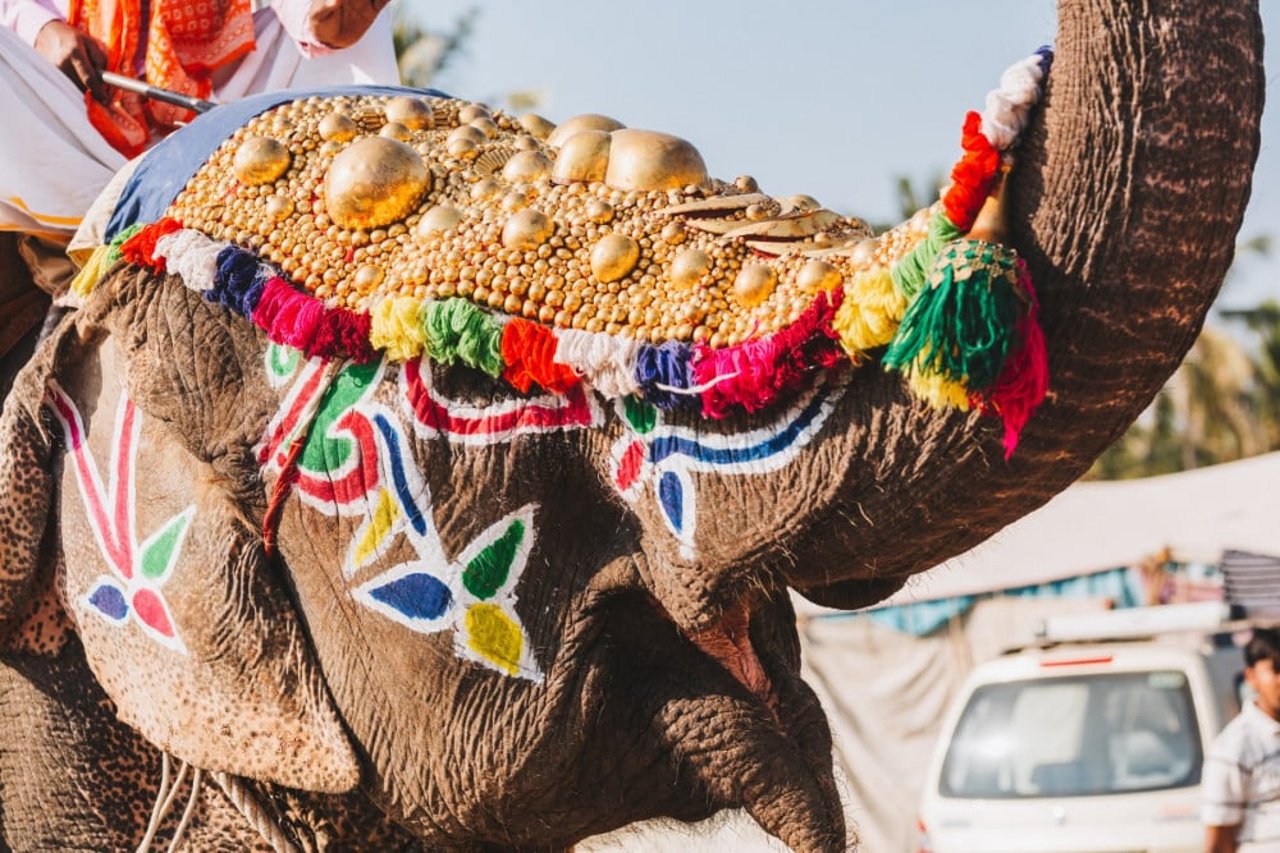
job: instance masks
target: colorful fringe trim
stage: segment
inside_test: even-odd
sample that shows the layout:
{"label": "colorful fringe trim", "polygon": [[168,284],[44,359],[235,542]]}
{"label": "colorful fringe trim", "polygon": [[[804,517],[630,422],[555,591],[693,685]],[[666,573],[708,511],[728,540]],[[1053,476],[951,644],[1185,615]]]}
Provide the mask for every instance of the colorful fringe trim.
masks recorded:
{"label": "colorful fringe trim", "polygon": [[516,317],[493,314],[462,298],[426,302],[407,297],[386,298],[368,314],[330,306],[294,286],[248,251],[189,230],[169,218],[124,231],[111,245],[97,249],[73,286],[83,296],[119,259],[181,277],[187,287],[257,324],[273,342],[297,348],[307,355],[367,361],[382,355],[399,362],[425,355],[443,364],[461,363],[505,381],[523,394],[538,388],[563,395],[582,382],[609,398],[641,398],[663,409],[697,409],[710,418],[760,410],[805,382],[809,372],[833,366],[846,357],[859,364],[884,347],[883,366],[903,373],[912,391],[933,406],[980,410],[1003,419],[1006,457],[1014,451],[1021,431],[1048,389],[1044,336],[1038,325],[1038,303],[1023,261],[1009,248],[965,236],[1000,182],[1007,154],[1018,139],[1038,98],[1053,54],[1046,47],[1007,70],[981,113],[968,113],[960,140],[964,154],[951,173],[952,182],[932,214],[927,236],[891,267],[861,271],[836,289],[819,294],[795,323],[770,335],[720,349],[671,341],[655,345],[606,334],[554,329]]}

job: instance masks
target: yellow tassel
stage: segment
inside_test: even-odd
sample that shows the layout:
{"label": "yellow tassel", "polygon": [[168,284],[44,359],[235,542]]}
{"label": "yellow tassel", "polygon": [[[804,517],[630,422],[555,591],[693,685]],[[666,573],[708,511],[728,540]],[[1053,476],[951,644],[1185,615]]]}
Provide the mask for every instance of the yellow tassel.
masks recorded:
{"label": "yellow tassel", "polygon": [[923,373],[918,369],[912,370],[908,378],[908,386],[915,395],[924,400],[932,407],[938,409],[954,408],[964,411],[970,410],[969,395],[964,385],[950,380],[944,376],[933,372]]}
{"label": "yellow tassel", "polygon": [[91,293],[106,271],[108,257],[112,248],[105,244],[96,247],[90,255],[71,283],[71,289],[77,296],[84,297]]}
{"label": "yellow tassel", "polygon": [[424,347],[424,334],[420,317],[422,302],[411,297],[395,297],[381,300],[371,313],[371,325],[370,342],[374,348],[384,350],[388,358],[394,361],[407,361],[420,355]]}
{"label": "yellow tassel", "polygon": [[857,273],[847,284],[844,298],[833,319],[833,326],[839,335],[842,346],[854,361],[860,361],[868,351],[888,344],[893,338],[907,307],[905,298],[895,288],[888,268],[878,268]]}

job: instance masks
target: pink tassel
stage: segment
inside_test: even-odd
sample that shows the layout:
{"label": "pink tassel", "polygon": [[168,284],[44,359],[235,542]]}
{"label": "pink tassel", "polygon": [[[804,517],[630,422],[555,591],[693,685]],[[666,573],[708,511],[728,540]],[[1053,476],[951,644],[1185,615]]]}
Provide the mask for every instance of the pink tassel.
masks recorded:
{"label": "pink tassel", "polygon": [[266,284],[252,318],[255,323],[262,328],[273,342],[290,346],[306,352],[311,350],[325,314],[325,309],[322,302],[295,289],[281,278],[273,277]]}
{"label": "pink tassel", "polygon": [[695,347],[693,359],[694,384],[701,389],[703,415],[722,419],[739,406],[748,411],[756,411],[770,404],[784,393],[802,384],[809,371],[821,367],[830,367],[842,359],[832,321],[843,295],[840,289],[819,294],[800,318],[790,326],[764,338],[717,350],[700,343]]}
{"label": "pink tassel", "polygon": [[1003,445],[1006,459],[1010,458],[1017,446],[1022,430],[1047,393],[1049,380],[1046,342],[1038,320],[1039,304],[1025,262],[1018,260],[1019,283],[1029,298],[1030,308],[1017,325],[1015,333],[1021,344],[1009,357],[993,389],[982,399],[973,402],[985,412],[993,412],[1001,417],[1004,427]]}

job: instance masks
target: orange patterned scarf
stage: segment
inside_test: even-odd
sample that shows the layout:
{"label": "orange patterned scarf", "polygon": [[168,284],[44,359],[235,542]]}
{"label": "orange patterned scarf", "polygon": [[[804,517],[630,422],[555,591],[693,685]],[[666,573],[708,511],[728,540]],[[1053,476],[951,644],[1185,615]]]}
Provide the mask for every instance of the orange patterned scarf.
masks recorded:
{"label": "orange patterned scarf", "polygon": [[[145,43],[145,80],[151,85],[206,99],[212,94],[212,72],[246,55],[255,45],[251,0],[151,0]],[[91,120],[109,142],[127,156],[133,157],[145,147],[153,131],[162,136],[180,122],[190,120],[194,114],[182,108],[156,102],[146,102],[136,94],[116,91],[106,109],[86,95]],[[69,23],[101,41],[108,56],[108,70],[134,77],[141,34],[143,0],[70,0]]]}

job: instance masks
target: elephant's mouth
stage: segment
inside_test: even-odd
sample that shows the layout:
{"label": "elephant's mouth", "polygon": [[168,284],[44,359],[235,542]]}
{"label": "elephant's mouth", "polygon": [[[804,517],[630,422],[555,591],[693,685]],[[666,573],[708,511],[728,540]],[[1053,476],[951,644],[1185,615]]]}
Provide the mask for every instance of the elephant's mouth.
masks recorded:
{"label": "elephant's mouth", "polygon": [[[798,850],[840,850],[847,843],[840,799],[832,773],[830,730],[817,698],[800,677],[798,644],[794,628],[794,616],[784,597],[761,594],[738,598],[700,631],[680,631],[689,651],[704,661],[701,667],[692,667],[673,654],[662,663],[670,678],[672,663],[684,671],[674,675],[678,685],[702,668],[703,677],[691,694],[678,689],[650,718],[663,729],[659,736],[672,757],[702,783],[702,794],[719,807],[744,807],[763,829]],[[657,617],[667,620],[656,600],[652,600]]]}
{"label": "elephant's mouth", "polygon": [[689,634],[690,641],[705,654],[717,662],[745,688],[764,703],[776,721],[780,722],[776,696],[773,691],[771,679],[761,658],[757,653],[751,637],[752,606],[748,599],[740,599],[724,612],[720,619],[709,627]]}

